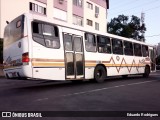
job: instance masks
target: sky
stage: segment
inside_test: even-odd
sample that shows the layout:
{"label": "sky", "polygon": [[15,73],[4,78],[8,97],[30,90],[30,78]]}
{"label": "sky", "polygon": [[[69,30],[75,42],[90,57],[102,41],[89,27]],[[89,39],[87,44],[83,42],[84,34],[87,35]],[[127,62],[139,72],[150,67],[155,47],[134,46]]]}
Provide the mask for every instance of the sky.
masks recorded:
{"label": "sky", "polygon": [[108,20],[108,22],[112,19],[110,18],[118,17],[118,15],[123,15],[121,14],[131,17],[133,15],[137,16],[137,17],[141,18],[141,14],[142,12],[145,13],[145,17],[144,22],[146,26],[147,30],[145,33],[146,43],[148,43],[154,45],[158,45],[156,44],[160,43],[160,0],[109,0]]}

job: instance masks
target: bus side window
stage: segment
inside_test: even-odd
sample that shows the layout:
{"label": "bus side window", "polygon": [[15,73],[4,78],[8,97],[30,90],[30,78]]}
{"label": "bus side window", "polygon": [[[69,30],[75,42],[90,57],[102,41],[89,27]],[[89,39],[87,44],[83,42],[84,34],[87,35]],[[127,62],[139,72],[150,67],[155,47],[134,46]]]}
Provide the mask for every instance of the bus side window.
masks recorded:
{"label": "bus side window", "polygon": [[[60,41],[58,37],[58,28],[55,26],[48,24],[43,24],[43,33],[46,45],[46,47],[57,49],[60,48]],[[46,44],[49,43],[51,44]]]}
{"label": "bus side window", "polygon": [[124,41],[124,54],[127,55],[133,56],[133,47],[132,42]]}
{"label": "bus side window", "polygon": [[46,47],[51,48],[57,49],[60,48],[60,43],[59,36],[58,27],[54,26],[50,24],[38,22],[33,22],[32,24],[33,40],[38,43]]}
{"label": "bus side window", "polygon": [[135,56],[142,56],[142,54],[141,45],[136,43],[134,43],[134,52]]}
{"label": "bus side window", "polygon": [[44,46],[46,45],[44,41],[44,39],[42,33],[42,24],[38,22],[33,22],[32,25],[33,39],[34,41]]}
{"label": "bus side window", "polygon": [[59,37],[59,35],[58,28],[55,26],[47,24],[44,24],[43,27],[43,35],[54,36],[55,37]]}
{"label": "bus side window", "polygon": [[122,40],[116,39],[113,38],[112,40],[112,44],[113,54],[116,54],[123,55],[123,47]]}
{"label": "bus side window", "polygon": [[111,53],[111,49],[110,38],[103,36],[97,36],[97,42],[98,48],[98,52],[103,53]]}
{"label": "bus side window", "polygon": [[142,49],[143,57],[145,57],[149,56],[148,46],[142,45]]}
{"label": "bus side window", "polygon": [[32,27],[33,33],[37,34],[41,34],[42,32],[42,24],[41,24],[37,22],[33,22],[32,25]]}
{"label": "bus side window", "polygon": [[54,27],[54,26],[47,24],[43,24],[43,35],[51,36],[55,36]]}
{"label": "bus side window", "polygon": [[90,33],[85,33],[85,45],[86,51],[91,52],[96,52],[96,44],[95,35]]}

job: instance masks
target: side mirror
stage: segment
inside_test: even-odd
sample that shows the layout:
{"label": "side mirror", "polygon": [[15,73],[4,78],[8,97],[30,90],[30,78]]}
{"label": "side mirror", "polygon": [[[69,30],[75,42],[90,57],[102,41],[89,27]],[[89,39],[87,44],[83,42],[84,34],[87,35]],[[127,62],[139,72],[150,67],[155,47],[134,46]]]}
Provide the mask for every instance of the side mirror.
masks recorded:
{"label": "side mirror", "polygon": [[9,21],[6,21],[7,24],[9,24]]}

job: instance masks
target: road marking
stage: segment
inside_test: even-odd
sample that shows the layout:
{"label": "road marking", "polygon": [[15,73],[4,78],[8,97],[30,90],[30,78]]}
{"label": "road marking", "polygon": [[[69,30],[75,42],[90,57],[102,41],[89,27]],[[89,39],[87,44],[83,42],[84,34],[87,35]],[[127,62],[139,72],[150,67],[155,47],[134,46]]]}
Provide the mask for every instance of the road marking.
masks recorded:
{"label": "road marking", "polygon": [[34,101],[39,101],[48,100],[48,98],[41,98],[43,99],[38,99]]}
{"label": "road marking", "polygon": [[159,76],[160,74],[156,73],[152,74],[149,76]]}
{"label": "road marking", "polygon": [[153,82],[158,81],[156,80],[151,80],[153,81],[148,81],[142,82],[134,83],[123,85],[121,85],[109,87],[98,89],[91,90],[87,91],[80,92],[67,94],[65,95],[60,95],[63,97],[71,96],[76,95],[84,94],[89,93],[96,92],[109,89],[117,88],[121,87],[130,86],[142,84]]}

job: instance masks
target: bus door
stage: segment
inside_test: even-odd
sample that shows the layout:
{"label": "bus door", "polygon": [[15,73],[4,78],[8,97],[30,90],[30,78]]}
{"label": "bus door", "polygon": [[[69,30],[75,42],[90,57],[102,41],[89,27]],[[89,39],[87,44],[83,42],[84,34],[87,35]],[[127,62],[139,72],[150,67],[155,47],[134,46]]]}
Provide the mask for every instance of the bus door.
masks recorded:
{"label": "bus door", "polygon": [[155,49],[153,48],[151,49],[149,49],[149,54],[151,61],[151,69],[152,73],[154,71],[156,71],[156,58]]}
{"label": "bus door", "polygon": [[83,41],[82,36],[73,35],[73,34],[64,33],[63,35],[64,45],[64,49],[65,65],[65,73],[66,79],[83,79],[84,77],[84,58]]}

